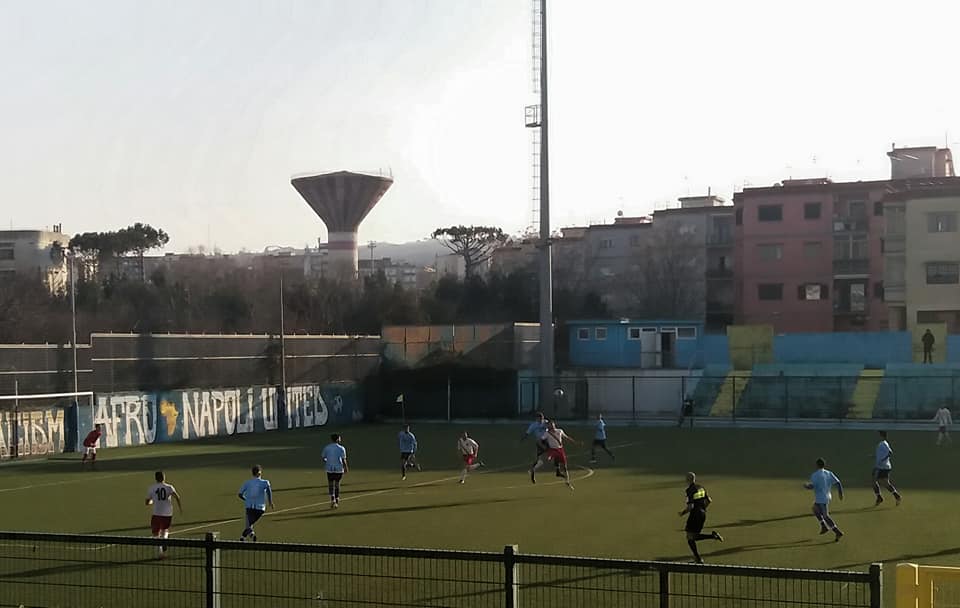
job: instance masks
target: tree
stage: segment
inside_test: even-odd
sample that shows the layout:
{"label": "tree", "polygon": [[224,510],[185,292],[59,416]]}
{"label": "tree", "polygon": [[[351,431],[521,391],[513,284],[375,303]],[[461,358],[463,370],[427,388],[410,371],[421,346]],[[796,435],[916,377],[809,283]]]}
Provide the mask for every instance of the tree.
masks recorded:
{"label": "tree", "polygon": [[432,234],[432,238],[441,239],[444,245],[455,254],[463,258],[465,265],[465,272],[468,277],[475,275],[477,270],[482,263],[490,259],[492,251],[496,246],[505,242],[507,238],[502,229],[496,227],[482,226],[464,226],[460,225],[436,229]]}
{"label": "tree", "polygon": [[161,229],[154,228],[148,224],[138,222],[119,231],[118,235],[119,245],[123,250],[123,254],[134,252],[138,257],[141,283],[146,280],[144,265],[144,256],[147,251],[163,247],[169,242],[169,236]]}
{"label": "tree", "polygon": [[164,246],[169,242],[169,236],[161,229],[154,228],[148,224],[138,222],[130,226],[117,231],[95,232],[87,232],[76,235],[69,241],[69,248],[76,254],[88,276],[97,276],[102,279],[101,271],[110,261],[114,262],[116,277],[120,275],[120,259],[130,253],[136,253],[139,259],[141,283],[146,280],[144,265],[144,255],[147,251]]}
{"label": "tree", "polygon": [[643,247],[639,248],[632,260],[634,270],[621,280],[622,287],[634,300],[630,314],[639,314],[648,318],[660,318],[677,319],[702,318],[704,314],[705,286],[705,250],[701,239],[697,239],[694,233],[685,231],[682,226],[671,226],[654,230]]}

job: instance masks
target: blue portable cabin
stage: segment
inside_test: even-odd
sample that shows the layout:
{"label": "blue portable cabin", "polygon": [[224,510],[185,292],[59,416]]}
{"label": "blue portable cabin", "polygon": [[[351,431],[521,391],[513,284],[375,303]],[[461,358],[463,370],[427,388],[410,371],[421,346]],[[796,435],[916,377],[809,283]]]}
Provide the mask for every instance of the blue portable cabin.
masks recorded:
{"label": "blue portable cabin", "polygon": [[646,368],[687,369],[703,366],[703,322],[690,320],[659,320],[610,319],[604,320],[577,320],[568,322],[570,363],[574,367],[601,368]]}

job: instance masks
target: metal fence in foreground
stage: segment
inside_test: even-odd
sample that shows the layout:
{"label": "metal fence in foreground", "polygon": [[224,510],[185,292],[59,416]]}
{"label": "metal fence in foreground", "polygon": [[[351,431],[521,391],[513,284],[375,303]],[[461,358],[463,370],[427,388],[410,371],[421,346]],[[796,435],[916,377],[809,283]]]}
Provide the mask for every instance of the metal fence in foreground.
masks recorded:
{"label": "metal fence in foreground", "polygon": [[36,608],[99,608],[117,606],[144,608],[261,608],[265,606],[319,608],[371,606],[477,608],[650,607],[671,608],[875,607],[881,606],[881,565],[873,564],[868,572],[800,570],[534,555],[519,553],[515,546],[506,546],[503,553],[221,541],[212,533],[204,539],[168,539],[165,560],[157,559],[159,541],[147,538],[12,532],[0,532],[0,606],[28,606]]}

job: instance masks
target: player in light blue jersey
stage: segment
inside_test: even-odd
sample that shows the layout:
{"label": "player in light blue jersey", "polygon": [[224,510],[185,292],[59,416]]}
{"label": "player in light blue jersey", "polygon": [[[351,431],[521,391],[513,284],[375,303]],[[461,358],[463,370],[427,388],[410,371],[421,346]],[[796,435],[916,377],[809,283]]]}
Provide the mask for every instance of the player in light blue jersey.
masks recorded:
{"label": "player in light blue jersey", "polygon": [[262,478],[262,467],[258,464],[251,467],[252,478],[246,481],[241,487],[238,493],[239,499],[243,501],[245,506],[245,516],[246,526],[241,534],[240,541],[245,541],[248,537],[255,542],[257,538],[253,527],[264,514],[267,506],[273,509],[272,489],[269,481]]}
{"label": "player in light blue jersey", "polygon": [[835,533],[835,541],[839,541],[843,534],[829,514],[829,504],[832,498],[831,490],[835,484],[838,490],[839,499],[843,501],[843,489],[839,478],[832,472],[825,468],[825,462],[821,457],[816,460],[817,469],[811,476],[810,481],[804,484],[805,489],[814,490],[815,498],[812,511],[820,524],[820,534],[824,534],[831,530]]}
{"label": "player in light blue jersey", "polygon": [[602,414],[598,414],[598,419],[595,425],[595,434],[591,448],[591,464],[597,462],[596,455],[596,450],[598,446],[609,455],[612,460],[615,460],[615,456],[607,447],[606,443],[607,437],[605,429],[606,425]]}
{"label": "player in light blue jersey", "polygon": [[892,468],[891,458],[892,454],[892,449],[887,440],[887,432],[882,430],[879,433],[881,440],[878,444],[875,451],[875,462],[873,472],[873,487],[876,498],[875,502],[875,506],[880,505],[884,500],[881,494],[880,480],[883,480],[887,489],[893,496],[898,506],[901,504],[902,497],[890,479]]}
{"label": "player in light blue jersey", "polygon": [[[536,456],[532,466],[536,466],[539,461],[548,448],[546,438],[548,422],[543,413],[538,411],[535,415],[535,420],[531,422],[521,436],[521,442],[528,437],[532,437],[535,441],[536,445]],[[559,477],[563,477],[559,463],[555,463],[555,474]]]}
{"label": "player in light blue jersey", "polygon": [[339,434],[331,434],[331,443],[324,447],[322,454],[328,482],[328,489],[331,501],[331,508],[335,509],[339,507],[340,497],[340,486],[343,475],[348,472],[347,454],[346,449],[341,445],[342,439]]}
{"label": "player in light blue jersey", "polygon": [[403,429],[398,436],[398,440],[400,452],[402,481],[406,479],[406,469],[415,467],[419,471],[423,471],[416,459],[416,452],[418,445],[416,437],[410,430],[410,425],[404,425]]}

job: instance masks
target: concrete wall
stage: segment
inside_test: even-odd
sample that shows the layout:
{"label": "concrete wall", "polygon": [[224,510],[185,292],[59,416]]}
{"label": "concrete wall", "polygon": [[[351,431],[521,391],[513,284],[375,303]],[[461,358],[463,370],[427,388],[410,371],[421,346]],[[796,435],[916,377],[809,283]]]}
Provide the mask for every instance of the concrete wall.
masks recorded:
{"label": "concrete wall", "polygon": [[779,335],[774,337],[774,360],[781,363],[804,364],[831,363],[856,363],[871,368],[881,368],[890,363],[909,363],[911,359],[911,337],[909,332],[848,332],[844,333],[807,333]]}
{"label": "concrete wall", "polygon": [[[678,414],[685,395],[692,394],[700,377],[699,370],[690,374],[669,370],[629,369],[593,370],[585,372],[567,372],[562,375],[568,401],[585,400],[587,415],[591,417],[601,413],[612,418],[670,417]],[[581,395],[574,393],[579,383]]]}

